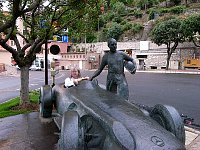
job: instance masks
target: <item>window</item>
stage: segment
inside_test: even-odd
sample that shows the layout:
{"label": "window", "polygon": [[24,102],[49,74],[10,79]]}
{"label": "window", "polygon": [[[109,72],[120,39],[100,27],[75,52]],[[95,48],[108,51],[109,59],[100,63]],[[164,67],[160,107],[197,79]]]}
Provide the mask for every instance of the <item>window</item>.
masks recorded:
{"label": "window", "polygon": [[187,64],[190,64],[191,62],[191,60],[189,59],[187,59]]}
{"label": "window", "polygon": [[147,58],[147,55],[136,55],[136,58]]}

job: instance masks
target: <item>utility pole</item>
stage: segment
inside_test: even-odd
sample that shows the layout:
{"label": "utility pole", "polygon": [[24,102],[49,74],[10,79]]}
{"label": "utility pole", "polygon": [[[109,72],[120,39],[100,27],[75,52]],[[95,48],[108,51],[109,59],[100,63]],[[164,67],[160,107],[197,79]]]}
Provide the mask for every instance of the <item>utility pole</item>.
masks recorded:
{"label": "utility pole", "polygon": [[48,85],[48,42],[46,38],[45,45],[45,85]]}

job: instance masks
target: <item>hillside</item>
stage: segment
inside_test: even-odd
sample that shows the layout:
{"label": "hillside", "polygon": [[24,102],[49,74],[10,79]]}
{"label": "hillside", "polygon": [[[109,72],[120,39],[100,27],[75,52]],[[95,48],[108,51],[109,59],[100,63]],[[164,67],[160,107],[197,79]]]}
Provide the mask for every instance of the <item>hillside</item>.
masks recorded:
{"label": "hillside", "polygon": [[[149,36],[148,35],[149,33],[156,23],[165,18],[172,16],[176,16],[184,18],[195,13],[199,13],[200,15],[200,2],[197,1],[193,2],[188,1],[188,4],[186,5],[182,3],[179,5],[174,5],[171,3],[167,3],[166,5],[166,2],[160,3],[145,10],[143,9],[137,9],[134,7],[132,7],[124,5],[125,9],[123,7],[123,3],[122,6],[118,6],[116,10],[116,7],[109,11],[108,11],[101,16],[100,21],[100,28],[99,37],[100,41],[105,41],[106,37],[106,35],[113,34],[115,34],[111,36],[117,37],[119,42],[120,41],[132,41],[149,40]],[[118,13],[118,15],[115,14]]]}

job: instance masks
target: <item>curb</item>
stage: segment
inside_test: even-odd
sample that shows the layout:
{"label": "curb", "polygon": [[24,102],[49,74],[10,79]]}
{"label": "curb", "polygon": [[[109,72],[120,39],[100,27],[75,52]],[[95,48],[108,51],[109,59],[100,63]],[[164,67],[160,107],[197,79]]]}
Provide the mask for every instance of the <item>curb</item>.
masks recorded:
{"label": "curb", "polygon": [[194,133],[200,135],[200,131],[194,129],[190,127],[184,126],[184,127],[186,131]]}
{"label": "curb", "polygon": [[180,70],[154,70],[156,71],[152,70],[145,70],[147,71],[141,70],[137,70],[136,73],[138,72],[149,73],[167,73],[182,74],[200,74],[200,71],[196,70],[192,71]]}

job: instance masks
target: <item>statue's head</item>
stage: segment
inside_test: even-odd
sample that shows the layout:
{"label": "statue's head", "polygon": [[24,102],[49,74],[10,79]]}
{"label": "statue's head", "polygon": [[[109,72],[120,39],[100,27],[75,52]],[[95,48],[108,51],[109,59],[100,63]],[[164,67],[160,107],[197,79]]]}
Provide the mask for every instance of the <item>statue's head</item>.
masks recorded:
{"label": "statue's head", "polygon": [[117,48],[117,42],[114,38],[110,38],[108,41],[108,47],[109,47],[111,52],[115,52]]}

